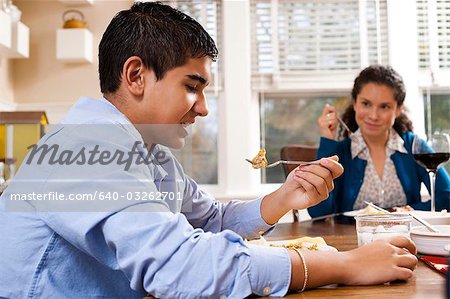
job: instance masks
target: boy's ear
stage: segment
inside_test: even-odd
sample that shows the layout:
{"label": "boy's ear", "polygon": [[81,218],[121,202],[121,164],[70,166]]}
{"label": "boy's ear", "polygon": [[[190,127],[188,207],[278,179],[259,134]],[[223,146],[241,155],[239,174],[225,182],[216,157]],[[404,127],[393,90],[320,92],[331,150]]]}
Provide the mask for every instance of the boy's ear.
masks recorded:
{"label": "boy's ear", "polygon": [[136,56],[132,56],[127,59],[123,66],[122,75],[122,81],[127,89],[128,89],[130,93],[136,96],[141,96],[144,91],[144,78],[143,73],[145,68],[143,63],[140,57]]}

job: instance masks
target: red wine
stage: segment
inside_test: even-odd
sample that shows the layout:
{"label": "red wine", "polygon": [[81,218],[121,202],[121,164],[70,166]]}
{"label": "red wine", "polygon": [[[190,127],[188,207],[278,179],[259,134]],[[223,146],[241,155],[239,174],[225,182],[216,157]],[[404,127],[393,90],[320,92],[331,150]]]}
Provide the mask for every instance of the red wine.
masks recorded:
{"label": "red wine", "polygon": [[428,170],[430,171],[434,171],[435,172],[440,165],[448,161],[450,157],[450,153],[427,153],[425,154],[414,154],[413,156],[416,161],[422,166]]}

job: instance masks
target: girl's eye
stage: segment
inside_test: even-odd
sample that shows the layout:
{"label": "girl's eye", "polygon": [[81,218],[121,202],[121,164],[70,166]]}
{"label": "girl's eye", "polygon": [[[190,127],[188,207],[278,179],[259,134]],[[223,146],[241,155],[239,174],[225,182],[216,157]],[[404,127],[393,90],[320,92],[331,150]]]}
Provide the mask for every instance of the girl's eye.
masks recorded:
{"label": "girl's eye", "polygon": [[384,105],[383,104],[382,109],[387,110],[390,108],[389,105]]}
{"label": "girl's eye", "polygon": [[362,102],[362,105],[365,107],[369,106],[369,103],[367,102]]}
{"label": "girl's eye", "polygon": [[188,91],[188,92],[195,93],[197,92],[196,86],[188,85],[186,85],[186,87]]}

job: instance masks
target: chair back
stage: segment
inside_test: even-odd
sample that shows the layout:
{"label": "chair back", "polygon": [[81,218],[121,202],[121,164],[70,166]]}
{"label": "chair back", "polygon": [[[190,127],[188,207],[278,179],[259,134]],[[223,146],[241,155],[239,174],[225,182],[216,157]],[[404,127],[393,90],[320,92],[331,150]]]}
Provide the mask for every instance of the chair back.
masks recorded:
{"label": "chair back", "polygon": [[[314,146],[298,144],[290,144],[282,147],[280,154],[280,158],[283,160],[300,161],[305,161],[307,162],[316,160],[316,157],[318,148]],[[291,165],[283,164],[283,169],[286,177],[291,171],[297,167],[297,165]]]}

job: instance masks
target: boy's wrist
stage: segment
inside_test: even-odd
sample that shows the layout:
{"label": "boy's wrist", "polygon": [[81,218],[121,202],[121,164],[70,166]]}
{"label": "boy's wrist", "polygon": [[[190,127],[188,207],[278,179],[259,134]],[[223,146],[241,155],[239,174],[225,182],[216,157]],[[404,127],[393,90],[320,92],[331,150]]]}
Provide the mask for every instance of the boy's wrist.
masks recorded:
{"label": "boy's wrist", "polygon": [[276,197],[279,202],[280,206],[286,209],[286,212],[293,209],[299,210],[307,208],[307,207],[306,203],[302,203],[299,201],[303,200],[303,196],[302,195],[300,200],[299,198],[299,194],[291,190],[287,190],[286,186],[282,185],[279,189],[275,191],[276,193]]}

